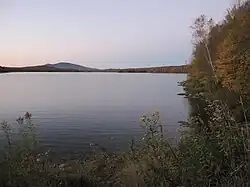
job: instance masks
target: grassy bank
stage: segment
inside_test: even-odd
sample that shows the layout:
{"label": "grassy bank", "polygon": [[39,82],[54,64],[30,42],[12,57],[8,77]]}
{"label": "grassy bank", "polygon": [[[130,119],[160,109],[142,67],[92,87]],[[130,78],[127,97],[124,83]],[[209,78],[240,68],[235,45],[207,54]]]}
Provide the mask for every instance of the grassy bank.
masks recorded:
{"label": "grassy bank", "polygon": [[[217,103],[210,103],[207,108],[208,111],[213,111],[213,115],[219,115],[211,123],[209,127],[205,128],[198,133],[194,130],[190,130],[184,133],[177,147],[170,144],[167,138],[163,136],[158,113],[155,113],[150,116],[142,116],[141,121],[141,126],[144,130],[144,135],[139,143],[131,142],[131,147],[130,151],[120,154],[103,152],[97,149],[90,156],[72,160],[68,159],[56,158],[51,157],[49,151],[43,152],[37,152],[37,128],[32,122],[30,113],[17,120],[21,127],[18,133],[13,132],[10,125],[3,123],[2,128],[5,134],[7,147],[1,156],[0,178],[1,186],[91,186],[199,186],[248,186],[248,165],[249,167],[247,146],[248,140],[245,124],[240,124],[235,122],[228,112]],[[189,122],[184,124],[190,127],[193,124],[202,125],[203,121],[199,118],[191,118]]]}

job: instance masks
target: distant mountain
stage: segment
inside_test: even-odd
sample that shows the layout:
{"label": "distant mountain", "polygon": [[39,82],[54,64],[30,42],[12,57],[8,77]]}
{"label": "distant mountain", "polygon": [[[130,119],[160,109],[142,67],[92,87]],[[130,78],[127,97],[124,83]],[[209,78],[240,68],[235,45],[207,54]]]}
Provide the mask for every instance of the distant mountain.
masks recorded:
{"label": "distant mountain", "polygon": [[96,71],[99,69],[91,68],[87,67],[71,63],[65,62],[59,62],[61,63],[51,64],[46,64],[46,66],[59,69],[75,70],[80,71]]}
{"label": "distant mountain", "polygon": [[69,72],[76,71],[76,70],[60,69],[52,67],[50,67],[45,65],[41,65],[39,66],[35,66],[19,67],[1,67],[0,65],[0,73],[17,72]]}

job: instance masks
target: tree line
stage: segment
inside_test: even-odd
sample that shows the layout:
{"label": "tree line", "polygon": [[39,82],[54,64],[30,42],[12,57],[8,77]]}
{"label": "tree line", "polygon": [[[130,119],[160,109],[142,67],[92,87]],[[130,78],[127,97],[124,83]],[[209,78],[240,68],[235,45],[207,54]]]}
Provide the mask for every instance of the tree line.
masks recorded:
{"label": "tree line", "polygon": [[185,84],[186,91],[191,95],[201,95],[212,100],[221,100],[226,103],[236,116],[237,120],[241,121],[249,120],[250,87],[250,1],[245,1],[244,3],[235,5],[234,7],[229,10],[223,21],[215,24],[213,20],[207,18],[203,15],[196,20],[192,29],[194,30],[193,34],[194,38],[193,43],[193,51],[191,63],[189,65],[188,79]]}

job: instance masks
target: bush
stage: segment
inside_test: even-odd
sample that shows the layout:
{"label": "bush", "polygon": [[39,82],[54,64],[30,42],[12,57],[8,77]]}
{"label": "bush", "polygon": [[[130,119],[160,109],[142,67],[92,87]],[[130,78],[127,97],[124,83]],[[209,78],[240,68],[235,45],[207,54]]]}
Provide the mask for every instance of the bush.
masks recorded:
{"label": "bush", "polygon": [[249,153],[247,149],[247,138],[246,124],[236,124],[235,120],[228,113],[218,102],[214,102],[206,107],[207,112],[213,112],[214,119],[210,120],[209,127],[204,129],[198,133],[195,131],[194,124],[202,126],[202,119],[196,118],[191,118],[185,125],[191,128],[182,136],[178,146],[172,146],[167,139],[163,136],[162,129],[159,118],[159,113],[155,113],[150,116],[142,116],[141,121],[141,125],[144,130],[144,135],[142,139],[139,143],[131,142],[131,150],[121,154],[102,152],[97,153],[88,158],[71,160],[66,160],[62,163],[60,158],[51,160],[49,152],[40,153],[36,152],[37,143],[36,136],[36,126],[32,125],[31,115],[27,115],[19,121],[23,128],[16,137],[10,126],[5,121],[2,125],[8,144],[5,154],[1,161],[1,182],[2,186],[67,186],[165,186],[245,186],[249,185],[248,176],[248,161]]}

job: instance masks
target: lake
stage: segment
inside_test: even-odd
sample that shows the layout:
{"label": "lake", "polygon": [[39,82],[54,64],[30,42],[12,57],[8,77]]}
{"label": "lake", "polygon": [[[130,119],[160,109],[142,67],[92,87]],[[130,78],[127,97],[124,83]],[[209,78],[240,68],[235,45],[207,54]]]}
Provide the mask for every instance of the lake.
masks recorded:
{"label": "lake", "polygon": [[26,112],[32,113],[34,123],[38,125],[39,129],[39,140],[43,148],[59,151],[83,151],[89,148],[90,144],[94,143],[113,151],[118,151],[127,150],[129,146],[128,142],[134,137],[138,140],[144,134],[140,126],[140,117],[143,113],[150,114],[155,111],[159,111],[164,130],[165,135],[169,137],[178,139],[180,125],[178,121],[187,119],[189,106],[187,100],[177,94],[183,91],[176,82],[186,80],[186,74],[163,74],[95,73],[9,73],[0,75],[1,94],[0,101],[0,121],[7,120],[15,126],[15,120]]}

